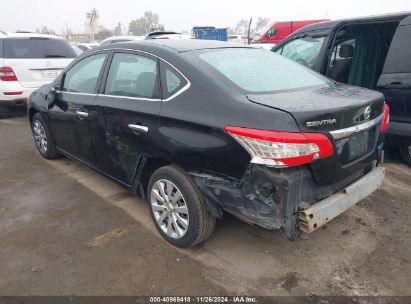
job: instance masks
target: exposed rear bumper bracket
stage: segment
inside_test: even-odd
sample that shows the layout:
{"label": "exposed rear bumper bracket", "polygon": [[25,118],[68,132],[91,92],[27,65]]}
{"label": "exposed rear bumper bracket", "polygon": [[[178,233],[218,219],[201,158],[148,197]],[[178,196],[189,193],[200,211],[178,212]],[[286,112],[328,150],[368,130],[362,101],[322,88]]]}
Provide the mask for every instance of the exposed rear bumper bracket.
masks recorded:
{"label": "exposed rear bumper bracket", "polygon": [[300,224],[299,225],[302,231],[309,233],[319,228],[333,219],[378,189],[382,184],[385,174],[385,169],[380,167],[374,169],[362,178],[343,190],[315,204],[299,213]]}

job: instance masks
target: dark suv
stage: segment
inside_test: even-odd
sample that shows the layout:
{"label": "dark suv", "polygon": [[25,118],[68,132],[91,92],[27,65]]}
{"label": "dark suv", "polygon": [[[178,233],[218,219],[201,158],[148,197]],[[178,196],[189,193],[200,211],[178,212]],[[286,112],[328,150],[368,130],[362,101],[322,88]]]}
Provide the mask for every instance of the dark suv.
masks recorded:
{"label": "dark suv", "polygon": [[285,40],[273,48],[273,51],[313,69],[339,82],[377,90],[385,94],[387,104],[390,106],[391,121],[385,143],[398,146],[406,163],[411,166],[411,16],[410,12],[402,13],[342,20],[326,22],[310,25],[292,34]]}
{"label": "dark suv", "polygon": [[297,238],[301,230],[308,232],[314,231],[377,189],[382,183],[384,172],[378,165],[381,155],[383,135],[388,126],[388,108],[381,93],[336,83],[292,61],[266,50],[221,42],[186,40],[152,40],[144,42],[120,43],[108,47],[102,46],[83,55],[70,65],[53,84],[44,86],[32,94],[29,100],[29,118],[37,148],[43,157],[51,159],[62,154],[85,163],[148,200],[153,221],[163,237],[176,246],[192,246],[206,239],[213,230],[216,218],[222,218],[225,211],[231,213],[246,221],[270,229],[280,229],[291,239]]}

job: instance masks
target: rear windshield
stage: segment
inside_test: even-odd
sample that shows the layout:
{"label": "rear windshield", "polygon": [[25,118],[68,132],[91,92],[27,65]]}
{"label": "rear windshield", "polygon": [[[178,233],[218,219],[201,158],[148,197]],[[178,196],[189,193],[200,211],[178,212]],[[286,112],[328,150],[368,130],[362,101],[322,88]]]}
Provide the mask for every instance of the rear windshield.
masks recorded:
{"label": "rear windshield", "polygon": [[269,92],[301,88],[326,84],[329,80],[317,73],[303,66],[275,53],[266,50],[249,48],[227,48],[204,52],[198,55],[201,59],[216,69],[232,82],[242,89],[248,91],[256,93]]}
{"label": "rear windshield", "polygon": [[9,38],[4,40],[4,58],[34,59],[43,58],[73,58],[77,57],[75,52],[68,42],[64,40],[60,39],[36,38]]}

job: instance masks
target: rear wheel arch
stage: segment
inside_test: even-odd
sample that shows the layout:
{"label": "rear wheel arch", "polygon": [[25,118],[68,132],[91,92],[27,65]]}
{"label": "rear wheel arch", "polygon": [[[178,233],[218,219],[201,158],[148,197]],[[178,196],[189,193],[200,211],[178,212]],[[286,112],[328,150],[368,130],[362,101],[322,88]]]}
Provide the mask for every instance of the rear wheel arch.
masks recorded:
{"label": "rear wheel arch", "polygon": [[[137,174],[136,183],[136,191],[139,196],[147,200],[150,199],[146,197],[146,196],[149,183],[150,179],[154,172],[163,167],[169,166],[171,165],[183,171],[190,176],[190,173],[182,166],[177,163],[167,160],[163,158],[143,158],[140,166],[141,168]],[[206,198],[201,191],[199,192],[203,195],[209,210],[216,218],[222,218],[223,212],[220,206],[206,199]],[[196,179],[191,176],[195,185],[200,189],[201,188]]]}
{"label": "rear wheel arch", "polygon": [[138,187],[138,191],[141,197],[146,198],[147,189],[149,181],[152,175],[156,170],[160,168],[171,164],[172,163],[167,160],[162,158],[143,158],[142,162],[141,167],[140,173],[137,174]]}

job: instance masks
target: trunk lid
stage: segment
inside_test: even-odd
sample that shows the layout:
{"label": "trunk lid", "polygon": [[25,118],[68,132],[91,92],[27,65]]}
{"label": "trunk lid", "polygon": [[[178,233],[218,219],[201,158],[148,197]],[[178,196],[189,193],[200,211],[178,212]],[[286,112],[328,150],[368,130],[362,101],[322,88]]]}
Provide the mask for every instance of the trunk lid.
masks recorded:
{"label": "trunk lid", "polygon": [[380,137],[380,128],[384,105],[384,97],[381,93],[361,88],[339,84],[333,84],[325,86],[320,86],[304,89],[268,94],[248,94],[248,99],[254,103],[285,111],[292,115],[302,132],[313,132],[326,134],[332,142],[334,147],[334,156],[315,161],[310,165],[317,183],[326,185],[343,181],[352,175],[371,166],[376,157],[377,144]]}

